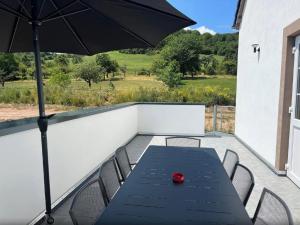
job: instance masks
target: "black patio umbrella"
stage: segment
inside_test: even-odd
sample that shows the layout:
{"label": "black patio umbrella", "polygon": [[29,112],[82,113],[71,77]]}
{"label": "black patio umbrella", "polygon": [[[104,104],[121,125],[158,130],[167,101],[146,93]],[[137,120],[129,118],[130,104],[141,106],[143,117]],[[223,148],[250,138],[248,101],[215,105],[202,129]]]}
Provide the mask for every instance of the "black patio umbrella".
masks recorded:
{"label": "black patio umbrella", "polygon": [[39,116],[38,123],[41,134],[44,177],[46,210],[46,216],[51,219],[51,202],[48,161],[47,134],[48,118],[45,113],[42,77],[40,51],[47,52],[55,52],[88,55],[111,50],[130,48],[141,48],[154,46],[169,34],[195,23],[173,7],[165,0],[0,0],[0,52],[34,52],[39,105]]}

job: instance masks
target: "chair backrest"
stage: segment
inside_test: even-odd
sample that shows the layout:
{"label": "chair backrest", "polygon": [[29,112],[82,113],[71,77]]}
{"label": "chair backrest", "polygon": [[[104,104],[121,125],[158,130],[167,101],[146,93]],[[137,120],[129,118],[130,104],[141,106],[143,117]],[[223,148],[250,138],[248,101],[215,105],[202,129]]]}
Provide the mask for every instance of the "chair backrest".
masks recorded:
{"label": "chair backrest", "polygon": [[245,207],[251,194],[254,186],[255,185],[254,178],[253,174],[252,173],[248,168],[240,164],[237,164],[235,168],[235,171],[233,177],[232,182],[240,198],[244,205]]}
{"label": "chair backrest", "polygon": [[69,213],[71,217],[72,221],[74,225],[94,225],[97,220],[100,215],[101,215],[107,204],[107,202],[104,197],[103,193],[104,189],[99,179],[90,182],[83,186],[75,196],[71,205]]}
{"label": "chair backrest", "polygon": [[236,165],[237,164],[239,163],[239,157],[237,153],[231,150],[228,150],[227,148],[223,161],[223,165],[230,179],[232,179],[233,175]]}
{"label": "chair backrest", "polygon": [[121,183],[117,170],[116,164],[114,158],[110,158],[110,159],[103,163],[99,171],[99,177],[104,187],[105,192],[105,196],[108,201],[109,202],[113,197],[120,187]]}
{"label": "chair backrest", "polygon": [[132,170],[131,167],[128,155],[125,146],[123,146],[116,150],[115,154],[115,158],[122,177],[122,179],[124,182]]}
{"label": "chair backrest", "polygon": [[168,137],[165,139],[167,148],[168,146],[172,146],[177,147],[196,147],[200,148],[201,146],[201,139],[190,137]]}
{"label": "chair backrest", "polygon": [[289,209],[285,202],[279,197],[268,189],[264,188],[257,208],[254,216],[253,221],[254,225],[294,225],[293,220]]}

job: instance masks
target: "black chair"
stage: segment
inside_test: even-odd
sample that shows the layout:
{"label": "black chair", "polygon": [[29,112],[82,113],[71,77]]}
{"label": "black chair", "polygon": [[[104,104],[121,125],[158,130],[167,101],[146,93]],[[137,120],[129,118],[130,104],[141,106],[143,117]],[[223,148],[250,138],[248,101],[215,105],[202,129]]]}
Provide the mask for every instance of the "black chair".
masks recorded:
{"label": "black chair", "polygon": [[69,212],[71,218],[74,225],[94,225],[97,220],[104,210],[107,205],[107,202],[104,196],[104,190],[100,180],[98,179],[90,182],[81,188],[74,198]]}
{"label": "black chair", "polygon": [[294,225],[293,220],[289,209],[285,202],[279,197],[271,191],[265,188],[264,187],[258,206],[254,215],[253,222],[254,225]]}
{"label": "black chair", "polygon": [[201,139],[190,137],[181,137],[177,136],[179,137],[168,137],[165,139],[167,148],[168,147],[172,146],[175,147],[196,147],[200,148],[201,144]]}
{"label": "black chair", "polygon": [[236,165],[237,164],[239,163],[239,157],[237,153],[231,150],[228,150],[227,148],[223,161],[223,165],[230,179],[232,179],[233,175]]}
{"label": "black chair", "polygon": [[125,146],[123,146],[118,149],[117,149],[115,153],[115,157],[118,168],[120,172],[122,181],[125,181],[129,174],[130,174],[132,170],[132,166],[136,164],[131,164],[129,159],[127,151]]}
{"label": "black chair", "polygon": [[251,194],[255,184],[254,179],[254,177],[251,171],[246,167],[240,164],[237,164],[235,168],[235,171],[233,177],[232,182],[240,198],[244,205],[245,207]]}
{"label": "black chair", "polygon": [[103,163],[99,171],[99,177],[104,187],[106,200],[109,202],[110,202],[113,197],[120,187],[121,185],[121,181],[118,174],[117,169],[117,168],[114,157]]}

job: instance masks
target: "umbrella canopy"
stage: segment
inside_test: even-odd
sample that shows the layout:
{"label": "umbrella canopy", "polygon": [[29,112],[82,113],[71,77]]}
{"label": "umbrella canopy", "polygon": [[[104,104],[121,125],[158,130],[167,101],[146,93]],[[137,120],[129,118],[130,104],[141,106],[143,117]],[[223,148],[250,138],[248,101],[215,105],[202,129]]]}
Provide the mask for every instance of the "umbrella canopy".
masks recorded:
{"label": "umbrella canopy", "polygon": [[169,34],[190,25],[195,23],[173,7],[166,0],[54,0],[37,0],[36,4],[36,15],[32,15],[32,5],[30,0],[0,0],[0,51],[5,52],[33,52],[32,31],[32,22],[36,21],[39,27],[40,45],[40,50],[46,52],[57,52],[90,55],[101,52],[112,50],[128,48],[141,48],[154,46],[165,37]]}
{"label": "umbrella canopy", "polygon": [[48,118],[45,113],[41,64],[40,51],[92,55],[96,53],[112,50],[128,48],[141,48],[154,46],[166,36],[180,29],[196,23],[173,7],[165,0],[0,0],[0,52],[34,52],[39,105],[39,114],[38,125],[41,132],[44,178],[46,213],[48,223],[55,222],[51,216],[51,202],[48,157],[47,136]]}

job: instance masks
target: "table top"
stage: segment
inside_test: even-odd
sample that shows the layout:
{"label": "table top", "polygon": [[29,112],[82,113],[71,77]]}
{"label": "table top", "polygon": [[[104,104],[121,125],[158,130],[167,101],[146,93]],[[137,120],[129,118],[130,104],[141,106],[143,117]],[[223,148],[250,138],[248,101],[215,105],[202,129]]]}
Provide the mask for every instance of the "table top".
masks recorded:
{"label": "table top", "polygon": [[[139,162],[98,220],[96,225],[253,225],[230,180],[227,175],[219,158],[215,150],[210,148],[193,148],[177,147],[149,146],[147,150]],[[173,184],[171,175],[175,172],[180,172],[184,174],[185,180],[184,184]]]}

